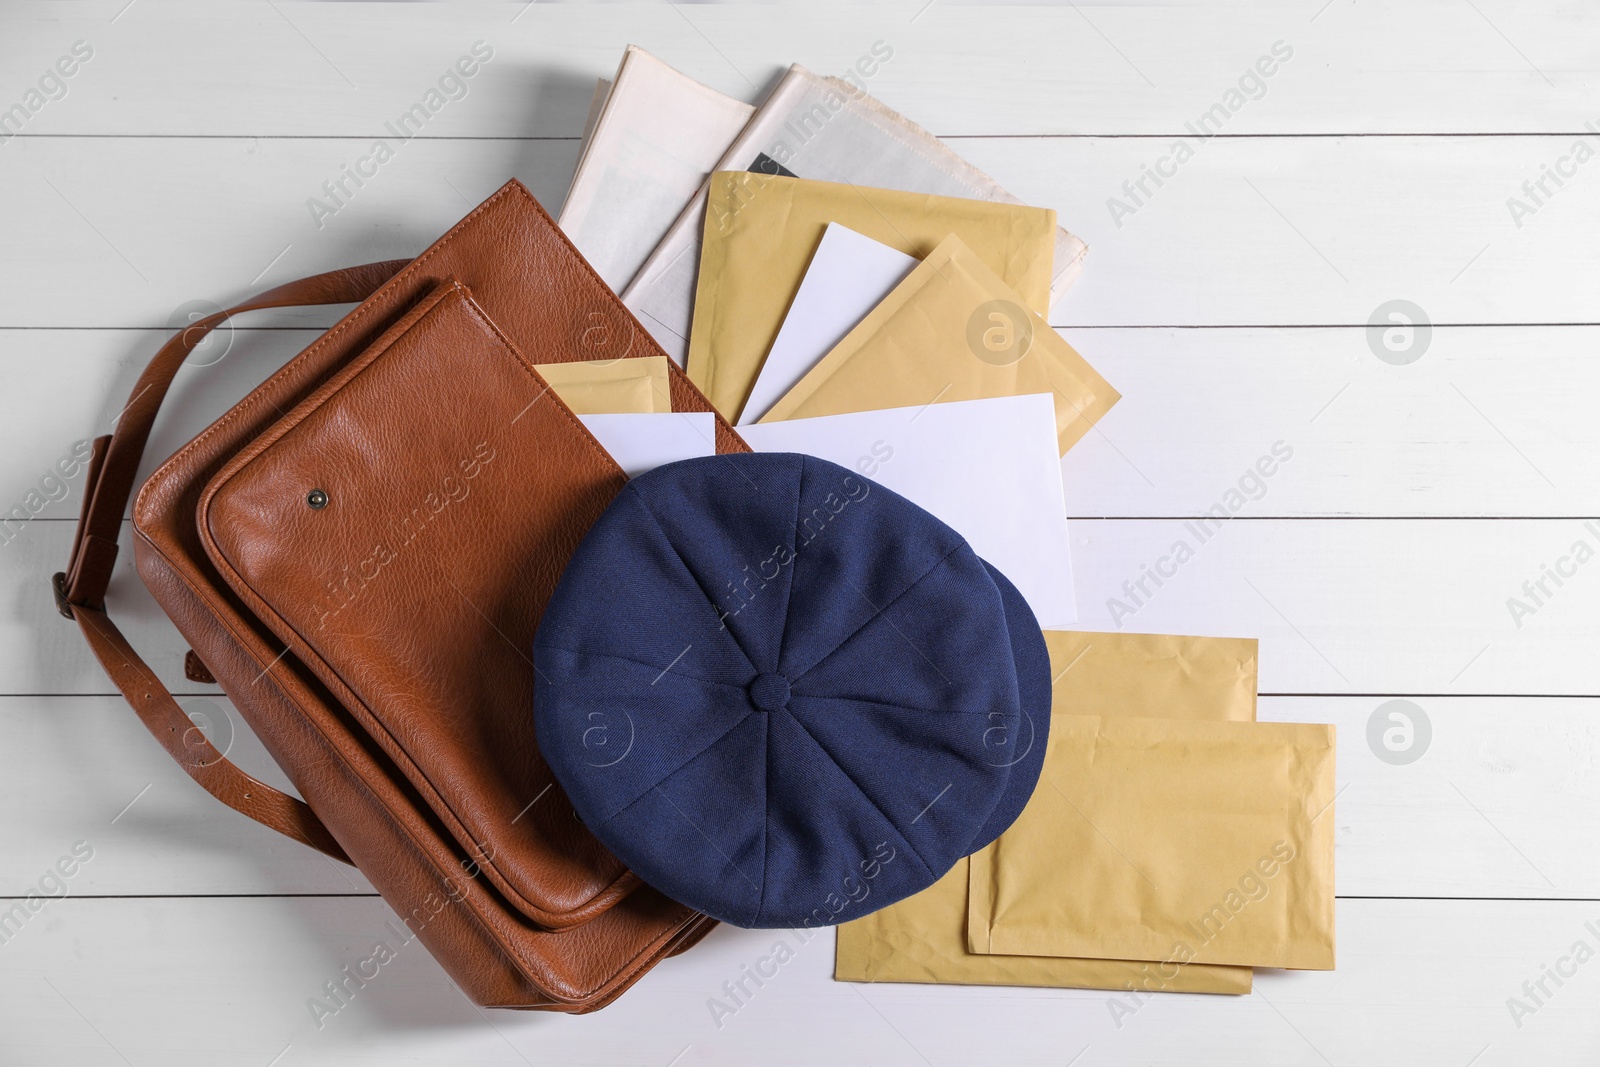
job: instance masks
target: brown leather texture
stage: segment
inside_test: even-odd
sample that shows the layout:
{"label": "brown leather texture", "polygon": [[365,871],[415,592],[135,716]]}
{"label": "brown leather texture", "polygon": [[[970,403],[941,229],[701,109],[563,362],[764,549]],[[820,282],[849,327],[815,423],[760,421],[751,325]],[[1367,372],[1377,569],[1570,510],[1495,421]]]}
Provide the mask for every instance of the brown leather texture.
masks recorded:
{"label": "brown leather texture", "polygon": [[[112,438],[96,442],[73,559],[56,583],[59,606],[78,621],[97,656],[152,731],[195,779],[231,806],[330,855],[354,861],[465,991],[480,1004],[582,1013],[606,1005],[658,961],[697,942],[715,923],[639,884],[579,824],[533,744],[531,639],[541,609],[578,538],[623,483],[622,473],[532,369],[532,363],[658,355],[662,353],[523,187],[513,180],[410,264],[374,264],[282,286],[239,307],[364,300],[340,322],[167,461],[141,488],[134,509],[134,548],[140,576],[304,798],[304,803],[249,778],[212,749],[106,616],[103,602],[121,518],[155,411],[193,342],[174,337],[150,365]],[[712,407],[671,361],[673,410],[710,411]],[[718,451],[748,450],[729,425],[717,418]]]}
{"label": "brown leather texture", "polygon": [[187,680],[203,684],[216,684],[216,679],[195,652],[191,649],[186,651],[183,662],[184,670],[184,675]]}
{"label": "brown leather texture", "polygon": [[350,710],[506,898],[540,925],[556,927],[587,921],[637,884],[576,818],[539,752],[532,723],[534,630],[568,558],[627,478],[456,282],[445,282],[361,355],[244,450],[212,479],[199,507],[199,528],[211,559],[238,595]]}

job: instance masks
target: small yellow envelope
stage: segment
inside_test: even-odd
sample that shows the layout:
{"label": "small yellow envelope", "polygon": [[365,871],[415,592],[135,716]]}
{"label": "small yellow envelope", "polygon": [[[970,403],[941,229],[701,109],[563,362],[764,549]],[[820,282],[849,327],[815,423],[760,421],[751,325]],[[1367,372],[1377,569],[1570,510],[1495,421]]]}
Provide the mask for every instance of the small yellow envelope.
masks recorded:
{"label": "small yellow envelope", "polygon": [[1059,448],[1064,455],[1121,397],[1111,386],[960,239],[953,234],[944,240],[859,324],[758,421],[762,423],[883,408],[1037,393],[1051,393],[1055,407]]}
{"label": "small yellow envelope", "polygon": [[1053,671],[1052,707],[1054,714],[1255,721],[1259,642],[1253,638],[1224,638],[1153,634],[1044,631]]}
{"label": "small yellow envelope", "polygon": [[[838,980],[1004,985],[1243,994],[1251,991],[1252,971],[1246,967],[1033,956],[971,954],[965,941],[969,859],[963,859],[930,889],[837,929],[836,974]],[[1256,640],[1133,634],[1044,631],[1054,675],[1053,704],[1056,708],[1093,707],[1105,714],[1241,720],[1254,720],[1257,653]]]}
{"label": "small yellow envelope", "polygon": [[828,223],[833,221],[918,259],[925,257],[949,234],[957,234],[1038,313],[1048,315],[1056,226],[1055,211],[1013,204],[940,196],[731,170],[711,175],[686,371],[720,413],[732,421],[739,414]]}
{"label": "small yellow envelope", "polygon": [[555,393],[575,414],[658,413],[670,412],[670,382],[665,355],[608,360],[536,364],[535,369]]}
{"label": "small yellow envelope", "polygon": [[1028,807],[987,854],[970,865],[968,939],[972,951],[1212,963],[1306,969],[1334,968],[1334,727],[1326,725],[1055,715],[1052,720],[1044,773]]}
{"label": "small yellow envelope", "polygon": [[961,859],[942,879],[918,894],[837,928],[835,979],[841,981],[990,985],[1229,994],[1248,994],[1252,987],[1252,968],[1201,964],[1176,965],[1156,961],[979,954],[968,952],[964,928],[968,891],[968,858]]}

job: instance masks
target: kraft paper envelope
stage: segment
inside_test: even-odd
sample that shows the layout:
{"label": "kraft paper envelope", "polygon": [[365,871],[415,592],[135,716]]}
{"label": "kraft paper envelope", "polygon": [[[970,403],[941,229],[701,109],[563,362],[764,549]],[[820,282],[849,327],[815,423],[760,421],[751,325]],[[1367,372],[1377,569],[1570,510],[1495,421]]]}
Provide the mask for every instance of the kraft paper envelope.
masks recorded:
{"label": "kraft paper envelope", "polygon": [[[945,877],[923,892],[837,929],[836,974],[837,980],[1031,986],[1243,994],[1251,991],[1251,968],[1200,964],[1181,966],[1125,960],[975,954],[968,951],[966,929],[969,859],[962,859]],[[1046,632],[1052,667],[1054,707],[1102,707],[1109,714],[1250,721],[1255,715],[1257,644],[1256,640],[1111,633]]]}
{"label": "kraft paper envelope", "polygon": [[670,388],[666,356],[649,356],[597,361],[581,361],[536,365],[535,369],[562,401],[577,415],[670,412]]}
{"label": "kraft paper envelope", "polygon": [[1051,696],[1054,714],[1255,721],[1259,642],[1253,638],[1226,638],[1171,635],[1047,630],[1045,634],[1055,680]]}
{"label": "kraft paper envelope", "polygon": [[686,370],[718,411],[731,421],[739,414],[828,224],[832,221],[917,259],[925,257],[949,235],[958,235],[978,258],[1009,284],[1028,308],[1047,315],[1056,231],[1054,210],[740,171],[724,171],[711,175]]}
{"label": "kraft paper envelope", "polygon": [[1121,396],[1035,312],[1023,306],[1024,299],[953,234],[946,239],[759,421],[763,423],[872,409],[1049,392],[1055,405],[1059,448],[1063,455]]}
{"label": "kraft paper envelope", "polygon": [[969,870],[968,948],[987,953],[1102,957],[1308,969],[1334,968],[1334,728],[1327,725],[1054,715],[1042,779],[1024,813]]}

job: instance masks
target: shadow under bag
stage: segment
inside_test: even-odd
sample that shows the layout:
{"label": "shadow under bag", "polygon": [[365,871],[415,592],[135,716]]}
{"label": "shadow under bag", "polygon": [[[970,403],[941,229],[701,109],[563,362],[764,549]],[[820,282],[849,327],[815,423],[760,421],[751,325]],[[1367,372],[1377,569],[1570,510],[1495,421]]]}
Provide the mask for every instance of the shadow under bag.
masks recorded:
{"label": "shadow under bag", "polygon": [[[605,1005],[661,959],[696,943],[715,923],[639,882],[578,820],[534,742],[532,643],[542,611],[578,541],[627,481],[623,472],[533,369],[533,364],[663,354],[518,181],[509,183],[416,259],[349,268],[290,283],[197,323],[168,341],[143,373],[114,434],[96,440],[71,562],[53,581],[60,612],[76,620],[102,666],[165,749],[216,798],[270,827],[361,870],[467,994],[479,1004],[583,1013]],[[132,513],[138,573],[194,650],[186,662],[192,678],[218,681],[305,801],[255,780],[218,754],[107,617],[104,601],[125,509],[156,412],[184,358],[225,315],[263,307],[362,301],[359,306],[168,460],[140,488]],[[707,400],[669,360],[673,411],[711,411]],[[719,453],[749,450],[720,417],[715,430]]]}

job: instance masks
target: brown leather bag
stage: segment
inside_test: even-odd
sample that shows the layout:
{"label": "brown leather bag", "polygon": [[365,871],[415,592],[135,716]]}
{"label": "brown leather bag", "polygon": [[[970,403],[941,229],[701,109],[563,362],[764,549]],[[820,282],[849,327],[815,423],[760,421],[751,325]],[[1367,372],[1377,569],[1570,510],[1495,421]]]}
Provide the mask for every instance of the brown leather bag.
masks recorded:
{"label": "brown leather bag", "polygon": [[[78,623],[101,664],[166,750],[212,795],[261,823],[362,870],[466,993],[483,1005],[583,1012],[605,1005],[661,959],[698,941],[714,923],[641,884],[583,828],[537,750],[532,723],[532,638],[544,605],[578,540],[625,482],[624,474],[534,371],[533,363],[662,354],[521,184],[513,180],[416,259],[355,267],[293,282],[195,324],[166,343],[141,377],[113,435],[96,440],[70,565],[54,578],[58,608]],[[162,465],[142,486],[132,512],[138,573],[191,646],[190,673],[214,677],[304,798],[303,802],[251,778],[216,752],[107,617],[104,599],[136,470],[160,403],[186,355],[227,315],[258,308],[362,301],[358,307]],[[673,410],[712,411],[706,399],[669,360]],[[732,429],[716,419],[718,452],[748,450]]]}

